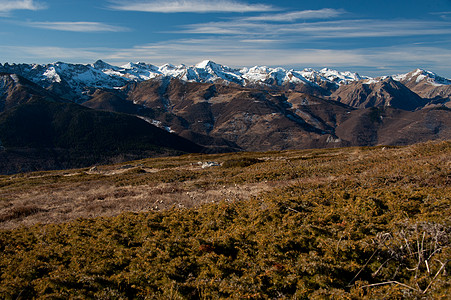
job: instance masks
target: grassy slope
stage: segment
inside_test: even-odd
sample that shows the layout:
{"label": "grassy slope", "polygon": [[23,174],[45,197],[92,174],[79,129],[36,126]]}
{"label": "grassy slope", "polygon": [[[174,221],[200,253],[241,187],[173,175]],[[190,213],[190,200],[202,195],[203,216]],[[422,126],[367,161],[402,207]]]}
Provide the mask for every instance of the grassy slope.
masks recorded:
{"label": "grassy slope", "polygon": [[[207,156],[187,156],[146,160],[134,163],[137,167],[120,173],[118,166],[105,167],[89,174],[82,170],[73,171],[73,177],[58,171],[0,177],[3,221],[20,221],[42,212],[37,200],[32,208],[13,202],[16,196],[33,198],[32,191],[38,189],[38,193],[65,189],[83,190],[87,187],[112,186],[111,193],[85,198],[85,205],[108,200],[124,203],[146,187],[148,210],[157,202],[163,206],[166,200],[173,208],[155,212],[121,214],[117,216],[77,220],[60,224],[39,225],[0,231],[0,298],[50,297],[55,298],[168,298],[173,299],[196,298],[315,298],[408,298],[423,297],[445,299],[450,288],[451,256],[450,237],[451,193],[450,170],[451,142],[441,142],[394,148],[358,148],[260,153],[242,153]],[[233,193],[240,187],[247,189],[251,183],[274,187],[244,201]],[[222,188],[224,193],[218,194],[213,203],[200,205],[201,195]],[[194,166],[200,159],[224,162],[224,166],[205,169]],[[192,193],[191,208],[174,208],[189,201],[180,195]],[[114,192],[126,190],[136,194],[115,198]],[[157,198],[163,194],[160,183],[166,183],[168,198]],[[153,193],[152,187],[160,188],[160,193]],[[70,193],[64,201],[72,202]]]}

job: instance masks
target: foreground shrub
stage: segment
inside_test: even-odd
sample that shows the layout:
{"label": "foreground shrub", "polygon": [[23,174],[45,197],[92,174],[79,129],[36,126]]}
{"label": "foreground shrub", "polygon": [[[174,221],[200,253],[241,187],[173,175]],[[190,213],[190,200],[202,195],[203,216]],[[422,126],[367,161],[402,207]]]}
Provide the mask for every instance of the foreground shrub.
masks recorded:
{"label": "foreground shrub", "polygon": [[[451,284],[451,239],[451,190],[446,158],[451,153],[450,148],[440,145],[439,149],[428,145],[425,152],[415,145],[414,156],[426,158],[429,164],[409,158],[399,165],[399,155],[381,157],[362,154],[362,159],[344,170],[343,164],[326,155],[314,160],[300,159],[283,171],[296,180],[245,202],[222,201],[190,209],[176,209],[138,214],[126,213],[116,217],[77,220],[69,223],[0,231],[0,299],[56,298],[153,299],[209,299],[213,298],[254,299],[447,299]],[[311,177],[314,169],[324,173],[343,174],[340,180]],[[439,159],[427,159],[431,153],[439,154]],[[356,172],[351,176],[350,168]]]}
{"label": "foreground shrub", "polygon": [[242,168],[247,167],[253,165],[257,163],[263,162],[262,160],[255,158],[237,158],[235,159],[231,159],[224,161],[223,165],[221,165],[225,168]]}

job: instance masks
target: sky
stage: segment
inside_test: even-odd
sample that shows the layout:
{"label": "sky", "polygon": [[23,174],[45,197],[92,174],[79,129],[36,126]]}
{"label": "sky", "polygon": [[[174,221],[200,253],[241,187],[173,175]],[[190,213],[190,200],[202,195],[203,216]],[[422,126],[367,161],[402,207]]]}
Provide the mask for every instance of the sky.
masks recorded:
{"label": "sky", "polygon": [[37,63],[44,64],[59,61],[71,63],[92,63],[99,59],[114,65],[140,61],[159,66],[166,63],[192,65],[207,59],[232,67],[251,67],[257,65],[299,70],[306,68],[320,69],[325,67],[342,71],[351,71],[368,76],[374,76],[404,73],[420,68],[432,71],[444,77],[451,78],[451,0],[380,0],[376,1],[354,0],[280,0],[276,1],[260,0],[76,0],[0,0],[0,63]]}

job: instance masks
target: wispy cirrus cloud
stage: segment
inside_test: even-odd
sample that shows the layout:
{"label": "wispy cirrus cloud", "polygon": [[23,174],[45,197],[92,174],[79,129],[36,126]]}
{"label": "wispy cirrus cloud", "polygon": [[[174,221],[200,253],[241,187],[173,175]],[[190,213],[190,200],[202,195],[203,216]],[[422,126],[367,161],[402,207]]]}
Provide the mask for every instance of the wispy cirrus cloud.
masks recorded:
{"label": "wispy cirrus cloud", "polygon": [[436,47],[420,47],[411,45],[348,49],[291,49],[282,47],[279,40],[261,42],[261,41],[226,39],[217,40],[213,39],[188,39],[186,40],[177,40],[154,44],[142,45],[126,49],[117,49],[104,56],[107,61],[123,63],[130,61],[143,61],[158,65],[166,63],[193,65],[206,59],[211,59],[219,63],[235,67],[260,65],[293,68],[300,70],[307,67],[318,68],[328,67],[352,71],[359,71],[363,75],[376,76],[407,72],[419,67],[445,73],[449,73],[451,66],[451,49]]}
{"label": "wispy cirrus cloud", "polygon": [[343,10],[332,9],[328,8],[318,10],[308,10],[292,12],[272,14],[268,14],[243,18],[242,20],[251,21],[261,21],[284,22],[290,22],[302,19],[302,20],[319,19],[328,19],[338,17],[346,12]]}
{"label": "wispy cirrus cloud", "polygon": [[111,0],[110,8],[115,10],[130,11],[152,12],[159,13],[178,13],[182,12],[199,13],[224,12],[263,12],[276,10],[273,6],[262,4],[250,4],[233,0],[146,0],[133,0],[127,1]]}
{"label": "wispy cirrus cloud", "polygon": [[[101,52],[108,53],[109,50],[105,48],[79,48],[55,46],[36,46],[0,46],[0,52],[4,61],[30,63],[46,63],[58,61],[83,62],[83,61],[92,60],[96,57],[102,57]],[[19,61],[14,57],[20,57]]]}
{"label": "wispy cirrus cloud", "polygon": [[0,0],[0,15],[8,14],[12,11],[17,10],[31,10],[35,11],[36,10],[45,9],[46,5],[37,2],[33,0]]}
{"label": "wispy cirrus cloud", "polygon": [[187,64],[195,64],[207,58],[223,64],[236,67],[260,65],[277,66],[283,66],[297,64],[304,64],[305,66],[328,65],[346,65],[350,62],[355,65],[360,63],[363,64],[367,61],[361,55],[354,51],[338,51],[318,49],[288,49],[279,46],[284,44],[279,40],[258,40],[246,39],[238,40],[234,38],[223,38],[221,39],[211,38],[205,39],[188,39],[176,40],[151,44],[139,45],[132,48],[122,49],[118,49],[105,56],[106,59],[112,61],[146,61],[156,64],[162,64],[168,62],[176,64],[182,63]]}
{"label": "wispy cirrus cloud", "polygon": [[[411,63],[414,67],[427,56],[430,64],[438,65],[443,64],[444,59],[451,58],[451,50],[447,50],[437,47],[414,47],[410,46],[345,49],[317,49],[313,48],[301,49],[292,49],[284,47],[284,40],[277,39],[271,40],[236,39],[234,36],[225,38],[183,39],[150,44],[139,45],[132,48],[114,50],[104,57],[112,61],[146,61],[154,64],[173,63],[194,64],[207,58],[225,64],[236,67],[257,65],[278,66],[287,66],[295,64],[305,67],[347,67],[363,66],[369,69],[384,66],[401,65],[405,63]],[[451,62],[446,65],[451,66]]]}
{"label": "wispy cirrus cloud", "polygon": [[81,32],[120,32],[129,31],[131,30],[125,27],[116,26],[98,22],[28,22],[24,24],[29,27],[45,29],[62,31]]}
{"label": "wispy cirrus cloud", "polygon": [[429,14],[434,15],[441,17],[439,18],[446,20],[447,20],[451,18],[451,11],[445,11],[441,12],[434,12]]}
{"label": "wispy cirrus cloud", "polygon": [[443,11],[441,12],[433,12],[429,14],[436,15],[451,15],[451,11]]}
{"label": "wispy cirrus cloud", "polygon": [[418,20],[342,20],[338,21],[317,22],[305,24],[296,24],[296,26],[284,26],[280,28],[281,32],[288,34],[293,33],[300,33],[317,38],[326,38],[330,39],[345,38],[390,37],[404,37],[426,35],[449,35],[451,31],[451,23],[447,22],[426,21]]}
{"label": "wispy cirrus cloud", "polygon": [[46,46],[42,47],[37,46],[29,47],[0,46],[0,53],[4,60],[15,60],[8,58],[18,56],[31,63],[47,63],[59,60],[73,62],[79,62],[94,61],[101,58],[112,64],[121,65],[130,61],[143,61],[158,65],[166,63],[180,64],[181,63],[193,65],[205,59],[211,59],[219,63],[235,67],[251,67],[255,65],[278,66],[299,69],[307,67],[319,68],[327,67],[360,72],[364,75],[376,76],[407,72],[419,67],[432,70],[439,73],[449,74],[451,66],[451,52],[450,48],[404,45],[366,48],[346,49],[293,49],[285,48],[281,40],[238,40],[234,38],[207,38],[205,39],[186,39],[139,45],[129,48],[70,48]]}
{"label": "wispy cirrus cloud", "polygon": [[232,20],[234,21],[214,22],[185,25],[178,33],[198,34],[237,35],[247,35],[264,37],[269,36],[281,35],[290,37],[297,40],[308,39],[331,39],[348,38],[385,37],[402,37],[426,35],[450,35],[451,29],[451,23],[447,22],[412,20],[345,20],[313,22],[293,23],[279,24],[255,22],[247,20]]}

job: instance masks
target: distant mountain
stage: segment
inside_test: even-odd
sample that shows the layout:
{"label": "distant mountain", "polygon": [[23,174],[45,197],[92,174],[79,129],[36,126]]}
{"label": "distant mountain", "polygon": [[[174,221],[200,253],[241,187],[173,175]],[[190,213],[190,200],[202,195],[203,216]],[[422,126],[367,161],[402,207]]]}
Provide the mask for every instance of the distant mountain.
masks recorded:
{"label": "distant mountain", "polygon": [[[262,66],[257,66],[250,68],[232,68],[207,60],[192,66],[167,64],[159,66],[143,63],[131,63],[121,66],[114,66],[99,60],[92,64],[71,64],[60,62],[45,65],[33,64],[0,64],[0,72],[6,72],[20,75],[63,97],[79,103],[89,100],[93,89],[104,89],[115,90],[123,88],[132,83],[136,83],[160,77],[169,77],[189,82],[230,84],[245,87],[252,87],[262,89],[291,89],[316,95],[329,96],[338,89],[351,83],[361,82],[372,83],[383,81],[390,77],[395,81],[399,82],[421,97],[441,103],[447,103],[451,96],[451,81],[432,72],[418,69],[409,73],[372,78],[351,72],[341,72],[325,68],[318,71],[308,68],[301,70],[288,70],[281,68],[273,68]],[[345,98],[344,102],[353,101]]]}
{"label": "distant mountain", "polygon": [[441,77],[436,74],[432,72],[420,69],[418,69],[411,72],[404,74],[393,76],[394,79],[397,80],[403,84],[408,88],[417,94],[421,97],[426,99],[431,100],[431,104],[437,104],[444,103],[447,107],[451,108],[451,80]]}
{"label": "distant mountain", "polygon": [[131,115],[94,110],[60,99],[42,88],[14,74],[1,74],[0,79],[0,99],[4,99],[3,104],[4,108],[0,114],[0,173],[88,166],[94,164],[116,162],[153,156],[170,155],[192,152],[203,152],[203,148],[183,138],[177,136],[155,126],[141,119]]}
{"label": "distant mountain", "polygon": [[388,77],[382,80],[376,80],[370,79],[357,81],[344,85],[340,86],[337,90],[333,92],[330,98],[332,99],[356,108],[383,107],[390,107],[413,111],[418,108],[423,107],[427,102],[400,82],[395,80],[391,77]]}
{"label": "distant mountain", "polygon": [[[217,83],[206,83],[188,82],[167,77],[160,77],[129,86],[126,91],[116,91],[115,97],[104,96],[97,96],[83,105],[113,108],[109,103],[111,99],[120,98],[121,106],[131,105],[142,106],[143,110],[136,110],[138,114],[152,123],[189,139],[205,147],[226,151],[235,150],[260,151],[333,146],[344,145],[339,143],[330,144],[326,141],[331,138],[335,140],[334,129],[337,121],[353,108],[334,101],[329,101],[303,93],[296,92],[284,93],[273,93],[269,91],[232,85],[225,85]],[[314,105],[319,109],[311,109]]]}
{"label": "distant mountain", "polygon": [[89,98],[84,94],[91,88],[115,89],[123,87],[132,82],[140,82],[159,77],[169,77],[191,82],[236,84],[241,86],[258,85],[262,86],[307,85],[317,88],[328,89],[335,89],[340,85],[365,78],[360,76],[356,73],[342,72],[326,69],[318,71],[311,69],[306,69],[299,71],[258,66],[251,68],[234,69],[207,60],[193,66],[165,64],[159,67],[150,64],[140,63],[129,63],[120,67],[110,65],[100,60],[92,64],[70,64],[59,62],[45,65],[31,64],[0,64],[0,71],[18,74],[31,80],[43,87],[78,102],[84,102]]}
{"label": "distant mountain", "polygon": [[432,140],[447,140],[451,139],[451,109],[445,108],[431,108],[414,111],[408,111],[391,107],[370,108],[355,110],[349,114],[349,117],[336,128],[336,134],[339,138],[347,141],[353,145],[367,146],[380,145],[405,145]]}
{"label": "distant mountain", "polygon": [[[342,95],[347,99],[354,99],[354,102],[337,101],[294,90],[284,89],[275,91],[215,83],[188,82],[168,77],[160,77],[143,82],[134,84],[126,89],[113,92],[97,90],[93,99],[83,104],[92,107],[93,103],[98,107],[114,110],[132,106],[136,113],[155,125],[178,134],[205,147],[211,147],[225,151],[234,150],[261,151],[306,148],[336,147],[354,145],[376,145],[384,141],[395,144],[418,140],[451,138],[451,133],[445,128],[451,111],[446,109],[432,110],[428,114],[426,109],[418,109],[424,104],[424,100],[397,81],[390,78],[372,82],[367,79],[341,86],[332,96]],[[383,111],[400,111],[389,115],[405,119],[404,123],[389,122],[375,117],[370,108]],[[403,127],[406,138],[396,137],[396,124]],[[415,135],[414,130],[424,128],[421,134]],[[118,104],[115,108],[110,104],[113,98]],[[365,133],[372,138],[364,138]]]}
{"label": "distant mountain", "polygon": [[32,100],[40,99],[44,99],[48,101],[57,102],[63,102],[65,101],[55,94],[52,93],[24,78],[15,74],[4,73],[0,73],[0,113],[6,110],[21,104],[24,104]]}
{"label": "distant mountain", "polygon": [[[430,139],[451,139],[449,128],[451,97],[451,81],[429,71],[418,69],[410,73],[372,78],[349,72],[341,72],[325,68],[318,71],[312,69],[290,70],[260,66],[233,69],[207,60],[192,66],[166,64],[162,66],[140,63],[130,63],[117,67],[99,60],[93,64],[69,64],[61,62],[46,65],[10,64],[0,65],[0,72],[5,72],[0,79],[0,112],[4,110],[3,121],[12,120],[10,134],[5,124],[0,142],[8,149],[15,132],[26,135],[18,120],[30,120],[34,118],[18,112],[17,106],[40,103],[43,111],[50,112],[50,118],[79,120],[65,123],[54,121],[43,131],[53,130],[60,133],[70,128],[71,136],[79,136],[80,146],[77,151],[90,146],[82,141],[84,136],[100,141],[99,145],[121,145],[115,153],[131,153],[133,148],[144,149],[135,143],[135,139],[141,140],[152,149],[153,138],[140,138],[159,127],[159,135],[168,137],[165,144],[155,144],[170,151],[202,151],[210,153],[236,151],[262,151],[307,148],[318,148],[388,144],[392,145],[413,143]],[[41,147],[71,149],[64,134],[56,134]],[[43,126],[46,122],[36,122],[36,130]],[[99,135],[99,130],[105,132],[105,140]],[[122,114],[120,118],[109,112]]]}

